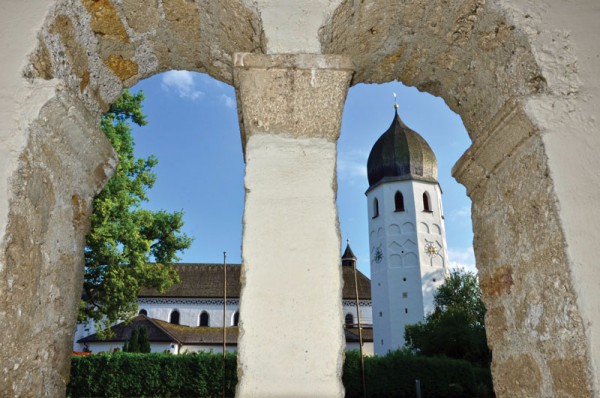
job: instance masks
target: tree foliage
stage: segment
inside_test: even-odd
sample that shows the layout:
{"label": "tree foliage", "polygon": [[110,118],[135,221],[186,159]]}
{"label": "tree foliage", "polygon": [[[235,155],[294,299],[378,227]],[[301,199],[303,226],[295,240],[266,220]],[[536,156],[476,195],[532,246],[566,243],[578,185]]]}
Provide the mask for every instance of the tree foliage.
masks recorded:
{"label": "tree foliage", "polygon": [[125,342],[123,348],[123,352],[144,353],[150,353],[151,347],[147,330],[144,326],[140,328],[136,328],[132,330],[130,338]]}
{"label": "tree foliage", "polygon": [[408,347],[421,355],[430,356],[444,356],[459,359],[463,359],[480,366],[489,367],[491,359],[491,353],[488,349],[484,322],[485,308],[476,276],[472,273],[461,270],[456,270],[451,273],[444,283],[437,291],[434,296],[434,311],[426,317],[425,321],[414,325],[408,325],[405,330],[405,339]]}
{"label": "tree foliage", "polygon": [[131,132],[131,122],[141,126],[146,124],[145,116],[142,112],[143,93],[132,94],[126,90],[102,118],[101,127],[117,153],[119,161],[115,174],[94,200],[90,231],[86,238],[84,292],[79,314],[80,321],[90,318],[105,327],[121,319],[127,319],[137,312],[137,295],[142,287],[148,287],[163,291],[178,281],[178,276],[171,263],[178,260],[177,253],[189,247],[192,240],[180,231],[183,225],[182,212],[153,211],[142,209],[140,204],[148,200],[146,193],[157,180],[152,168],[158,163],[154,156],[143,159],[134,157],[134,142]]}

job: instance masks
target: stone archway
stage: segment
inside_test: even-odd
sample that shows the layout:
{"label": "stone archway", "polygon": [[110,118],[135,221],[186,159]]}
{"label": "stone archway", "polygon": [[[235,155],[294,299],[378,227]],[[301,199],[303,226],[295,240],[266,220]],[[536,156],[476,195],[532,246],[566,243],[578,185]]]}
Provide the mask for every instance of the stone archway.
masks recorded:
{"label": "stone archway", "polygon": [[[573,95],[582,88],[576,70],[576,55],[567,33],[555,29],[543,20],[551,14],[542,8],[476,0],[460,2],[435,1],[383,2],[342,2],[320,34],[324,53],[348,55],[356,65],[353,83],[399,81],[443,98],[451,109],[461,116],[472,140],[472,145],[454,167],[453,174],[466,188],[473,202],[472,217],[475,237],[474,246],[481,284],[488,313],[486,320],[489,344],[493,350],[493,376],[498,396],[588,396],[597,382],[590,368],[597,344],[585,326],[600,315],[597,308],[578,299],[576,281],[581,271],[571,263],[560,207],[572,205],[560,201],[551,165],[562,168],[565,160],[551,148],[553,131],[566,127],[556,119],[571,120],[569,113],[577,106]],[[555,115],[554,122],[539,123],[550,107],[562,115]],[[583,134],[589,126],[580,125]]]}
{"label": "stone archway", "polygon": [[[593,20],[600,12],[592,0],[569,6],[557,0],[535,1],[337,1],[313,0],[281,6],[277,1],[101,0],[60,0],[50,7],[42,0],[10,4],[2,16],[5,76],[0,76],[0,136],[6,145],[1,149],[0,194],[0,320],[5,327],[0,358],[3,367],[0,388],[15,395],[61,395],[68,372],[68,359],[82,273],[81,255],[91,199],[111,174],[115,155],[97,128],[99,117],[123,87],[166,69],[198,70],[236,86],[247,161],[244,260],[247,266],[245,294],[259,298],[268,279],[254,263],[277,269],[278,259],[294,257],[284,275],[298,286],[281,286],[277,293],[287,295],[291,305],[318,281],[326,280],[308,300],[315,308],[331,302],[331,309],[309,326],[317,329],[296,330],[285,314],[275,320],[264,316],[259,306],[243,308],[239,396],[296,395],[309,391],[321,395],[340,396],[341,336],[340,280],[336,266],[340,243],[335,206],[335,148],[342,105],[353,69],[352,83],[397,80],[442,97],[462,117],[474,144],[456,165],[454,175],[466,186],[472,199],[476,254],[487,306],[489,339],[494,351],[493,373],[498,396],[598,395],[597,361],[600,357],[600,327],[594,254],[588,248],[599,233],[600,211],[593,200],[600,194],[600,165],[597,115],[600,111],[599,54]],[[287,235],[286,222],[260,223],[268,204],[270,214],[288,214],[289,207],[271,202],[296,194],[299,185],[314,191],[296,211],[296,228]],[[302,371],[277,373],[277,378],[255,372],[258,367],[275,368],[273,359],[303,362]],[[330,336],[333,343],[308,350],[299,349],[312,338],[308,331]],[[275,347],[257,345],[255,337],[266,329],[280,333]],[[295,178],[271,190],[275,172]],[[37,46],[31,32],[39,30]],[[27,63],[22,60],[36,46]]]}
{"label": "stone archway", "polygon": [[[0,357],[4,370],[0,379],[0,388],[5,394],[17,396],[57,396],[63,394],[69,373],[69,360],[83,273],[82,254],[92,199],[112,174],[116,157],[99,127],[99,119],[125,87],[130,87],[141,79],[169,69],[181,69],[205,72],[227,83],[232,84],[232,52],[237,51],[261,51],[261,24],[256,13],[237,1],[207,2],[201,7],[190,1],[126,1],[86,0],[80,1],[58,1],[51,8],[38,34],[36,47],[22,73],[27,81],[25,90],[30,92],[23,102],[33,114],[25,115],[32,123],[21,122],[20,143],[7,150],[3,159],[14,171],[10,177],[8,220],[2,247],[0,294],[1,322],[6,327]],[[15,17],[34,11],[36,6],[45,10],[48,5],[31,4],[11,14]]]}

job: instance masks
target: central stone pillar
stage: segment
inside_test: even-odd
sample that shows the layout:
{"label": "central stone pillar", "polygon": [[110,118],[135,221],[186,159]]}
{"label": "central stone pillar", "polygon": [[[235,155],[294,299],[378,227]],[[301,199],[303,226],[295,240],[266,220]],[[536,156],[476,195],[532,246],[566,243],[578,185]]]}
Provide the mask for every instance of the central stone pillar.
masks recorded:
{"label": "central stone pillar", "polygon": [[341,378],[344,344],[341,292],[340,241],[336,202],[336,143],[339,136],[342,111],[353,70],[348,58],[332,55],[270,55],[236,54],[234,76],[246,164],[245,187],[246,191],[243,236],[242,282],[237,397],[283,397],[298,396],[343,397]]}

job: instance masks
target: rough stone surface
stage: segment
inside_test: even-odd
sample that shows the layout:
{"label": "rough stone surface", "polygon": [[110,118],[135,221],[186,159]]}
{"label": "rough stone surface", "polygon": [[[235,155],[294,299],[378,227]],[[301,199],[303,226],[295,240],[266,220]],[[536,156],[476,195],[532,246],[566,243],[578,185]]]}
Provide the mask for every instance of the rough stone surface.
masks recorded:
{"label": "rough stone surface", "polygon": [[518,355],[520,356],[510,357],[505,360],[496,360],[493,365],[493,371],[495,376],[504,381],[499,385],[495,384],[495,391],[498,396],[503,397],[529,397],[546,396],[541,393],[540,388],[543,378],[539,367],[530,355]]}
{"label": "rough stone surface", "polygon": [[128,59],[124,59],[123,57],[115,55],[110,55],[105,61],[106,66],[113,71],[118,78],[124,82],[133,77],[138,73],[138,65],[134,62]]}
{"label": "rough stone surface", "polygon": [[91,28],[94,33],[105,37],[125,42],[129,41],[129,37],[121,20],[110,0],[82,0],[82,2],[91,16]]}
{"label": "rough stone surface", "polygon": [[485,125],[511,96],[544,91],[543,79],[533,86],[529,83],[538,79],[541,73],[529,49],[527,38],[516,29],[496,7],[482,0],[452,1],[439,0],[433,1],[428,0],[361,2],[346,0],[335,11],[325,27],[320,30],[323,53],[341,54],[349,56],[357,67],[352,83],[377,83],[397,80],[443,98],[451,109],[460,114],[473,140],[479,139],[474,132]]}
{"label": "rough stone surface", "polygon": [[19,167],[12,183],[14,191],[3,257],[3,277],[0,281],[0,323],[11,326],[4,331],[0,362],[2,368],[0,384],[4,396],[29,396],[34,397],[63,395],[68,377],[73,328],[76,317],[83,277],[83,249],[93,197],[108,179],[114,165],[114,153],[104,135],[98,128],[96,118],[83,118],[87,113],[78,101],[62,94],[43,108],[39,118],[31,125],[28,144],[20,156]]}
{"label": "rough stone surface", "polygon": [[[339,262],[340,242],[337,212],[335,202],[337,186],[335,170],[337,139],[339,135],[342,110],[352,73],[351,64],[344,57],[313,55],[275,56],[236,54],[234,79],[238,100],[246,160],[242,287],[240,312],[244,315],[240,327],[238,372],[241,377],[236,394],[241,397],[316,396],[323,397],[338,397],[342,395],[341,372],[343,360],[343,315],[339,299],[342,289]],[[317,281],[327,281],[318,294],[311,294]],[[303,322],[318,312],[322,313],[318,323]],[[269,305],[273,299],[283,304],[276,308]],[[307,336],[320,336],[315,339],[308,343]]]}
{"label": "rough stone surface", "polygon": [[142,3],[143,2],[128,0],[123,1],[121,6],[128,25],[132,29],[137,33],[144,33],[149,32],[156,28],[160,20],[160,15],[161,15],[159,7],[160,3],[159,0],[148,0]]}
{"label": "rough stone surface", "polygon": [[243,106],[240,112],[240,120],[243,144],[249,139],[249,134],[258,134],[262,133],[281,134],[291,137],[319,137],[336,143],[340,130],[342,120],[334,115],[341,115],[352,73],[352,65],[349,60],[338,56],[299,55],[269,56],[238,53],[235,57],[235,69],[234,79],[238,99]]}
{"label": "rough stone surface", "polygon": [[[473,201],[474,243],[484,301],[491,310],[487,317],[489,344],[493,351],[493,371],[497,396],[556,396],[558,387],[570,390],[572,386],[563,384],[564,379],[555,380],[549,366],[554,362],[588,361],[583,323],[578,311],[564,249],[564,236],[559,226],[556,199],[552,192],[547,162],[540,135],[531,134],[532,125],[518,125],[519,112],[512,112],[512,122],[504,118],[504,123],[510,127],[512,132],[528,138],[510,152],[510,156],[499,163],[484,157],[472,157],[486,161],[477,162],[484,173],[484,181],[475,183],[473,175],[461,174],[460,167],[455,171],[462,181],[475,188],[469,193]],[[586,397],[592,394],[589,370],[582,366],[571,366],[569,376],[581,382],[579,387]],[[475,146],[468,151],[486,152]]]}

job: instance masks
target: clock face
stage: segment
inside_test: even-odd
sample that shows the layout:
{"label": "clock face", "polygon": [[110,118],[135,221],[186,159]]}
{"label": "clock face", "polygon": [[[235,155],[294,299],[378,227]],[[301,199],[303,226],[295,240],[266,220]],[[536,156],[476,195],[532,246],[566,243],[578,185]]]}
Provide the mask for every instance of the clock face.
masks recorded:
{"label": "clock face", "polygon": [[375,250],[374,258],[376,263],[380,263],[381,262],[383,258],[383,254],[381,248],[377,248],[376,252]]}
{"label": "clock face", "polygon": [[425,246],[425,253],[432,257],[437,254],[438,254],[438,248],[431,242],[427,242],[427,243]]}

